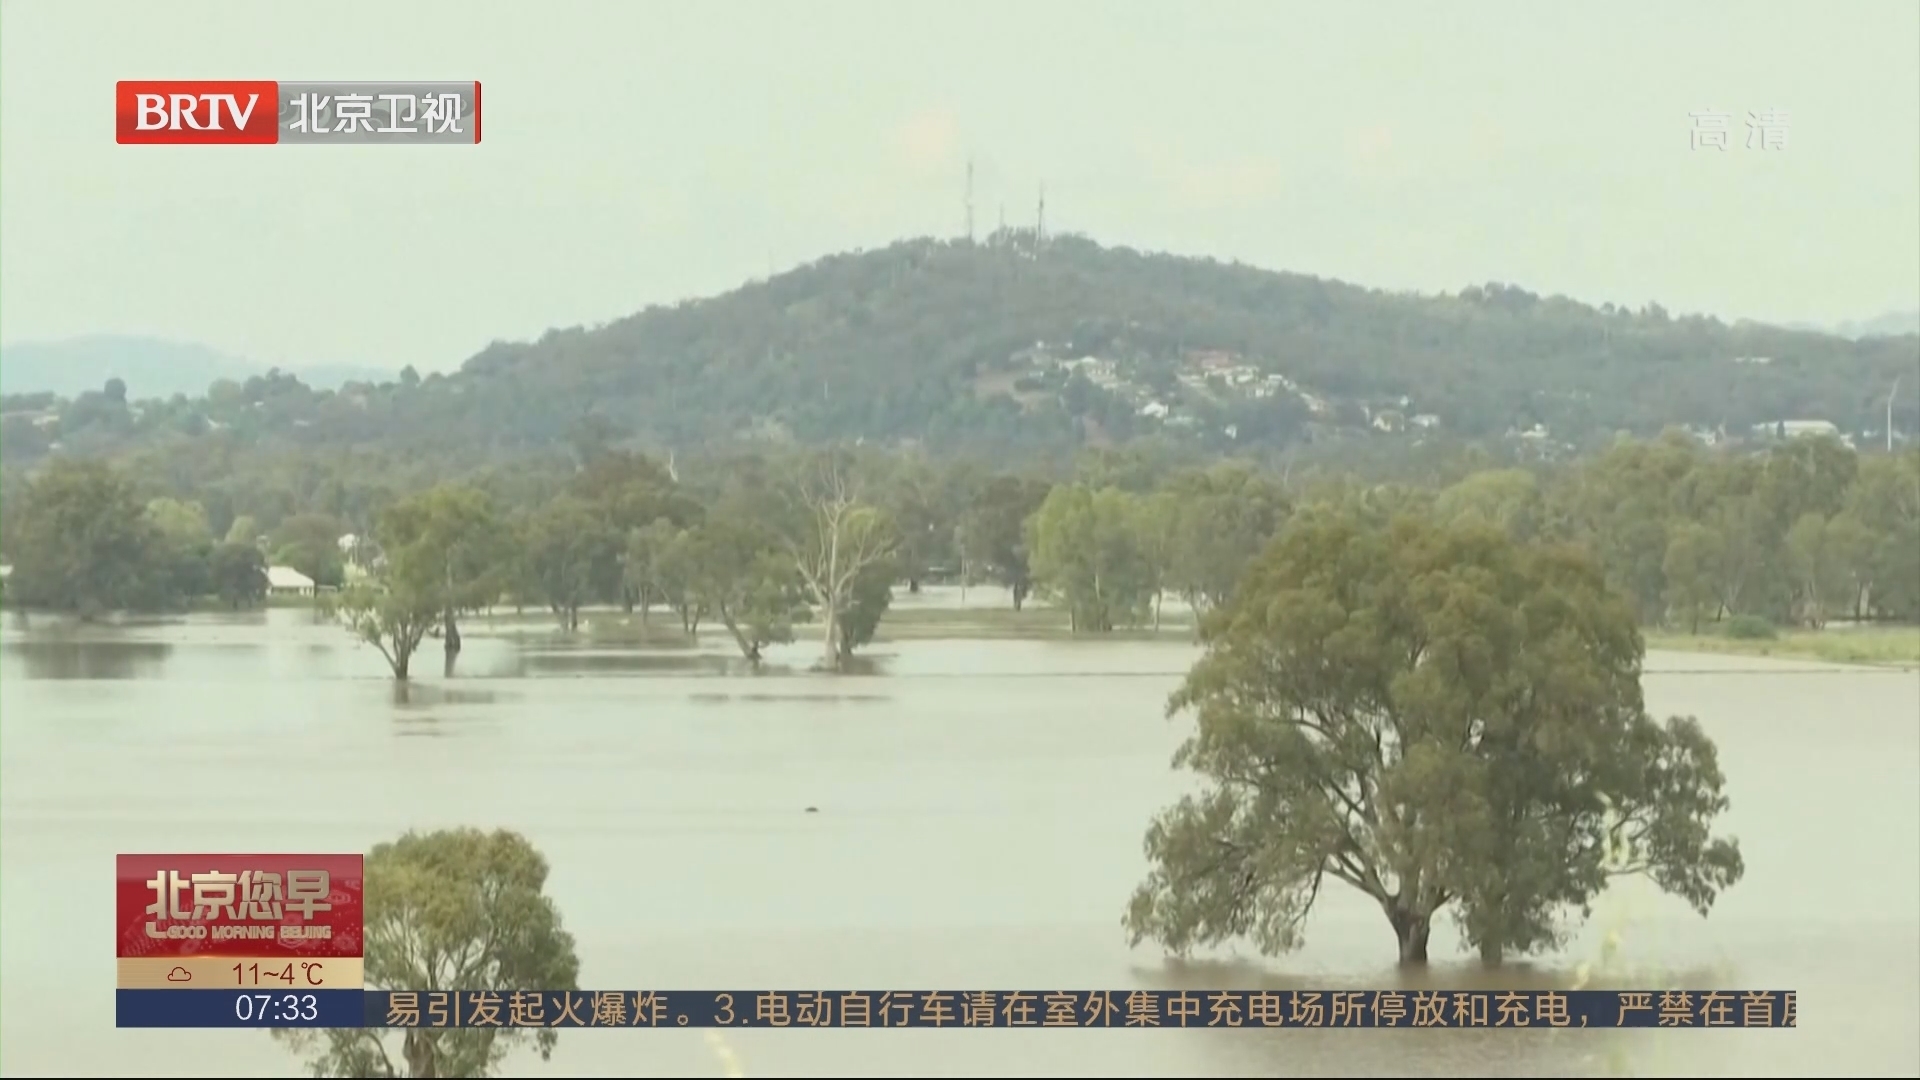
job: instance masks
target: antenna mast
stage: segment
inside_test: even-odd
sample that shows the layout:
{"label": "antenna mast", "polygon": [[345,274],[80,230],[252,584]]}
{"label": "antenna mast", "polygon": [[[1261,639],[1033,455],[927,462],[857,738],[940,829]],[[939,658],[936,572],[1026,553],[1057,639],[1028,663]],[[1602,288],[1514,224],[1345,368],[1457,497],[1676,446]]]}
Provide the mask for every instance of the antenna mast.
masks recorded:
{"label": "antenna mast", "polygon": [[966,179],[965,208],[965,236],[970,245],[974,239],[974,163],[970,157],[967,164]]}
{"label": "antenna mast", "polygon": [[1035,238],[1036,244],[1042,241],[1045,235],[1045,184],[1041,183],[1039,193]]}

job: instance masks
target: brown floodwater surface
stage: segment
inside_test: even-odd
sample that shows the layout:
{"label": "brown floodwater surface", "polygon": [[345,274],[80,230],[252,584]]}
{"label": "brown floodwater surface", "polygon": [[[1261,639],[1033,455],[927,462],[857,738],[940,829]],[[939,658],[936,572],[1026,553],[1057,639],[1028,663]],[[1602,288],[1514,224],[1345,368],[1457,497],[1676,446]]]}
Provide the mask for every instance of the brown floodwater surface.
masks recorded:
{"label": "brown floodwater surface", "polygon": [[[1349,891],[1325,892],[1301,952],[1269,962],[1232,951],[1171,965],[1153,948],[1128,949],[1118,916],[1146,868],[1139,840],[1151,815],[1190,786],[1167,763],[1187,724],[1163,718],[1163,702],[1196,654],[1183,643],[913,640],[874,646],[868,676],[831,678],[798,672],[818,651],[811,641],[775,651],[770,674],[743,675],[722,647],[649,652],[497,637],[470,625],[457,679],[440,680],[438,643],[428,642],[415,691],[397,701],[378,655],[301,611],[278,611],[79,632],[9,619],[0,643],[0,1065],[7,1076],[294,1076],[301,1063],[260,1032],[120,1031],[113,1029],[112,855],[125,851],[360,851],[410,828],[504,826],[525,832],[551,860],[550,889],[577,939],[586,989],[1344,987],[1400,985],[1391,933],[1377,910]],[[1566,985],[1584,973],[1595,984],[1798,989],[1799,1030],[1695,1032],[1067,1031],[565,1032],[551,1063],[516,1055],[507,1072],[515,1076],[1207,1076],[1917,1075],[1920,1053],[1920,674],[1783,661],[1654,655],[1646,688],[1655,711],[1697,714],[1719,745],[1749,872],[1706,921],[1641,884],[1616,885],[1562,955],[1488,978],[1438,925],[1429,985]]]}

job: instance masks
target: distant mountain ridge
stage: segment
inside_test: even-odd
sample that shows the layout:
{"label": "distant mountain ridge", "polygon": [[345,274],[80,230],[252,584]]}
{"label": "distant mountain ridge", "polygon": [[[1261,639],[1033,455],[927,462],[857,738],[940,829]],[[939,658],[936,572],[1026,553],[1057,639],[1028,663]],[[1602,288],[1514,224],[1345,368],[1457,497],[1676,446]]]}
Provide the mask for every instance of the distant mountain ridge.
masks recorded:
{"label": "distant mountain ridge", "polygon": [[1800,322],[1783,324],[1786,328],[1827,334],[1857,340],[1920,334],[1920,308],[1911,310],[1890,312],[1862,321],[1849,321],[1828,325]]}
{"label": "distant mountain ridge", "polygon": [[[1,427],[11,462],[50,452],[109,454],[165,445],[191,456],[207,446],[315,453],[350,447],[472,463],[610,440],[670,453],[768,443],[918,445],[930,451],[1026,462],[1152,437],[1208,453],[1283,452],[1296,444],[1401,438],[1527,439],[1572,448],[1678,426],[1731,434],[1788,421],[1826,421],[1845,434],[1872,435],[1891,411],[1899,432],[1920,431],[1920,338],[1849,338],[1776,326],[1540,294],[1499,282],[1432,295],[1391,292],[1299,273],[1101,245],[1085,237],[1003,229],[982,242],[921,238],[833,255],[711,297],[649,308],[607,324],[551,329],[533,341],[495,342],[452,371],[333,393],[304,371],[203,393],[211,379],[235,377],[230,364],[208,361],[188,379],[184,361],[124,377],[135,400],[186,384],[188,397],[132,410],[89,399]],[[97,366],[58,385],[94,389],[112,372],[132,371],[123,348],[118,369]],[[6,351],[4,389],[29,388]]]}
{"label": "distant mountain ridge", "polygon": [[[126,383],[132,399],[167,398],[177,393],[197,397],[205,394],[210,384],[219,379],[242,381],[271,369],[200,344],[133,335],[89,335],[58,340],[25,342],[0,346],[0,393],[23,394],[50,392],[66,397],[101,388],[109,379],[118,378]],[[351,381],[392,381],[397,372],[355,365],[317,364],[285,369],[317,389],[332,389]]]}

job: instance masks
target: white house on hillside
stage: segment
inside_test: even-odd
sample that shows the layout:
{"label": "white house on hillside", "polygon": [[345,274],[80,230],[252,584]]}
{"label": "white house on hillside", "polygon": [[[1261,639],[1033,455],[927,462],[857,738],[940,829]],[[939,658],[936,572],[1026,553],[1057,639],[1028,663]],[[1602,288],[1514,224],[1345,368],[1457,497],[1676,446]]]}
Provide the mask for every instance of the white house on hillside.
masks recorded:
{"label": "white house on hillside", "polygon": [[1838,427],[1830,421],[1822,420],[1787,420],[1780,423],[1786,437],[1816,437],[1823,436],[1830,437],[1839,435]]}
{"label": "white house on hillside", "polygon": [[290,566],[269,566],[266,572],[269,594],[283,596],[312,596],[316,593],[314,580]]}

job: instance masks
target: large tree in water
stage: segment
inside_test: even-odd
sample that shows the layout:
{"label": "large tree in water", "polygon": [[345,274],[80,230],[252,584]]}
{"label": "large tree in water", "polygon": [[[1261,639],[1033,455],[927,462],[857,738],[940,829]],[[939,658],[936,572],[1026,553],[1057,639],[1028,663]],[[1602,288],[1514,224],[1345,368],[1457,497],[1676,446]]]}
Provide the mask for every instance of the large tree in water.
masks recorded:
{"label": "large tree in water", "polygon": [[1656,723],[1643,708],[1639,679],[1642,647],[1630,605],[1609,591],[1590,559],[1577,551],[1519,544],[1494,528],[1320,506],[1297,520],[1249,569],[1230,601],[1207,620],[1204,654],[1170,704],[1170,712],[1193,710],[1198,728],[1177,753],[1175,766],[1196,769],[1210,784],[1160,815],[1145,837],[1152,868],[1125,917],[1134,941],[1152,937],[1176,952],[1244,936],[1270,955],[1298,946],[1302,922],[1328,879],[1359,890],[1377,902],[1394,931],[1402,963],[1425,963],[1433,918],[1451,907],[1468,941],[1490,961],[1555,945],[1566,916],[1582,912],[1613,875],[1642,872],[1704,913],[1743,870],[1736,843],[1711,837],[1711,821],[1726,805],[1713,747],[1690,718]]}
{"label": "large tree in water", "polygon": [[[577,947],[546,887],[549,864],[525,837],[511,831],[462,828],[406,835],[375,847],[365,861],[364,969],[367,988],[394,991],[491,991],[505,1001],[524,991],[578,991]],[[273,1034],[306,1059],[309,1075],[320,1077],[484,1078],[501,1075],[510,1051],[530,1047],[546,1062],[559,1038],[554,1027],[507,1026],[436,1030],[426,1025],[390,1032],[379,1029],[279,1029]]]}

